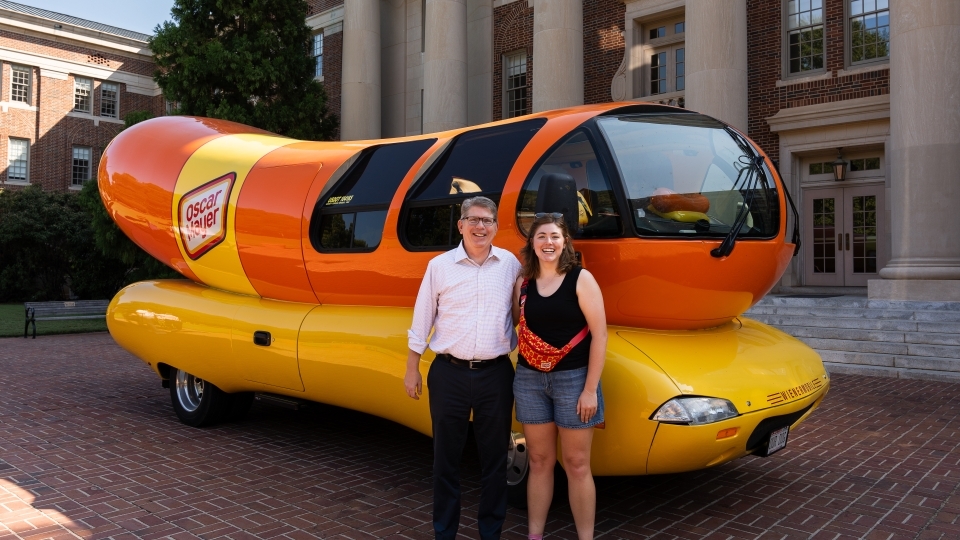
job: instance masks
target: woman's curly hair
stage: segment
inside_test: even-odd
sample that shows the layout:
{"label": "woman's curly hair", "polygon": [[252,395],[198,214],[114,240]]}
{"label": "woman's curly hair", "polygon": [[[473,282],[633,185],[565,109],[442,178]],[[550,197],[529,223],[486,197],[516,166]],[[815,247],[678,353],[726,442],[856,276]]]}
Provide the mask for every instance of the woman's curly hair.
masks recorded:
{"label": "woman's curly hair", "polygon": [[573,247],[573,242],[564,218],[550,214],[535,219],[531,226],[527,241],[520,251],[521,259],[523,265],[522,276],[526,279],[537,279],[540,274],[540,267],[539,260],[533,247],[533,240],[539,228],[546,224],[555,224],[560,228],[564,241],[564,247],[559,257],[557,270],[559,274],[563,275],[578,266],[576,253]]}

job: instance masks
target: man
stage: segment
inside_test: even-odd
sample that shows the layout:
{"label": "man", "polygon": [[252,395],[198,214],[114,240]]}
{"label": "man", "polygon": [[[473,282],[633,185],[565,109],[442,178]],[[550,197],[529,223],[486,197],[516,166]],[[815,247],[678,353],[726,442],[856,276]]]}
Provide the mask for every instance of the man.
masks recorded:
{"label": "man", "polygon": [[427,377],[434,442],[434,529],[437,540],[452,540],[457,536],[461,503],[459,469],[472,410],[475,436],[481,461],[481,495],[478,512],[478,525],[481,539],[499,539],[505,517],[507,500],[506,464],[512,414],[514,369],[507,355],[517,346],[511,310],[513,286],[522,266],[513,254],[492,245],[497,229],[497,206],[486,197],[474,197],[463,201],[458,228],[464,241],[456,248],[430,260],[416,300],[412,327],[408,333],[409,352],[405,378],[406,391],[411,398],[418,399],[423,387],[419,364],[432,328],[434,332],[428,346],[437,354]]}

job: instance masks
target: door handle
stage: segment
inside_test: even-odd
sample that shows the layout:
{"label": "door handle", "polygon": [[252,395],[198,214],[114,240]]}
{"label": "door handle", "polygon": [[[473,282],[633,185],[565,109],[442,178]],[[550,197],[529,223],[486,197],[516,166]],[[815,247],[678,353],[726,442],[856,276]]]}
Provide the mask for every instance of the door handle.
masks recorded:
{"label": "door handle", "polygon": [[838,232],[837,237],[837,246],[838,251],[843,251],[843,234]]}
{"label": "door handle", "polygon": [[846,249],[848,252],[851,248],[850,247],[850,233],[846,233]]}
{"label": "door handle", "polygon": [[253,341],[255,345],[264,346],[270,346],[272,339],[270,332],[264,331],[255,331],[253,335]]}

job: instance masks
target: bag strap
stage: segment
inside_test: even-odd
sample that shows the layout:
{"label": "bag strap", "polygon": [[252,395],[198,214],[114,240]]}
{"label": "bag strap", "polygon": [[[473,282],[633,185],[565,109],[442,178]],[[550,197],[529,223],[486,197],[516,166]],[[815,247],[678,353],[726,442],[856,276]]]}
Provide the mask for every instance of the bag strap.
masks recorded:
{"label": "bag strap", "polygon": [[519,303],[520,303],[521,317],[523,317],[524,313],[524,308],[527,294],[527,290],[530,279],[524,278],[521,285]]}

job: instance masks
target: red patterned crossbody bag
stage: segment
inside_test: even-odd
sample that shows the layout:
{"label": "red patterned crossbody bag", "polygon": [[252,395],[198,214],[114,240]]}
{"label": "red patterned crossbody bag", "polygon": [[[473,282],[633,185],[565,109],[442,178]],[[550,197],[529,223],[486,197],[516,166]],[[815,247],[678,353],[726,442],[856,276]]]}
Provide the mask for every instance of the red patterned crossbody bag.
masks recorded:
{"label": "red patterned crossbody bag", "polygon": [[524,279],[521,286],[520,303],[520,319],[518,333],[519,351],[529,365],[542,372],[549,372],[578,344],[590,333],[587,325],[563,347],[559,349],[546,342],[529,329],[526,322],[524,310],[529,279]]}

